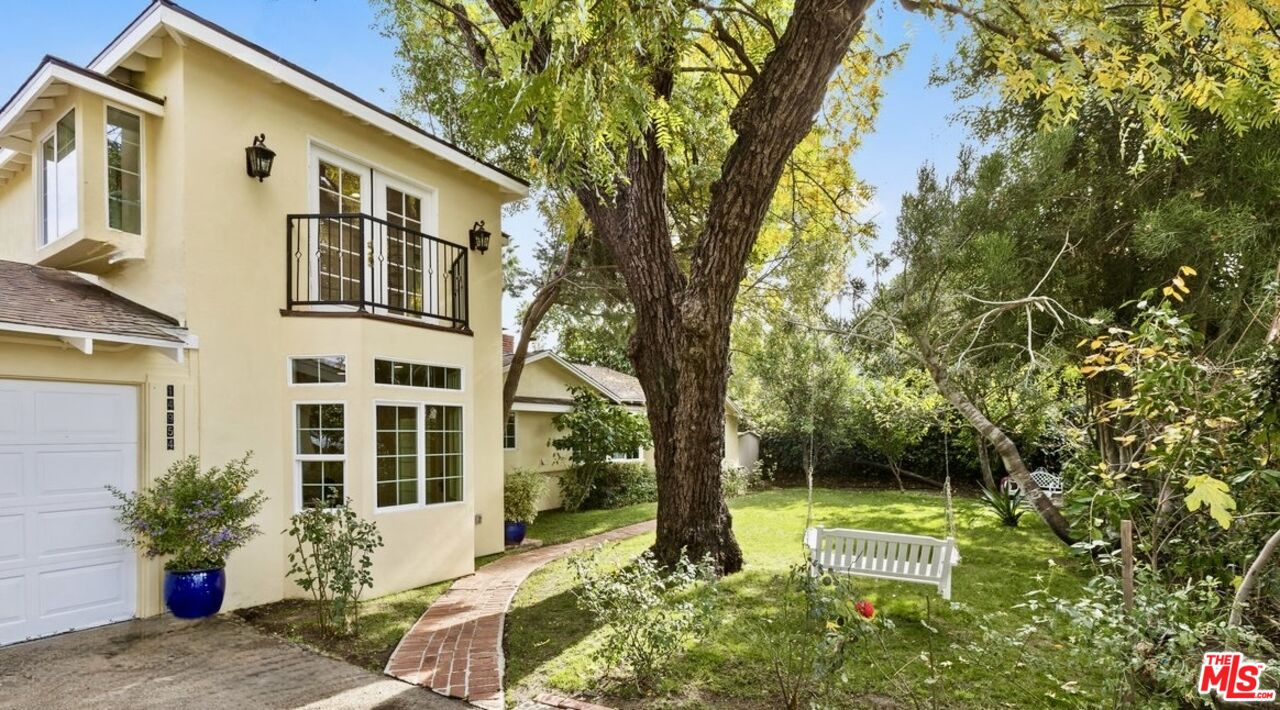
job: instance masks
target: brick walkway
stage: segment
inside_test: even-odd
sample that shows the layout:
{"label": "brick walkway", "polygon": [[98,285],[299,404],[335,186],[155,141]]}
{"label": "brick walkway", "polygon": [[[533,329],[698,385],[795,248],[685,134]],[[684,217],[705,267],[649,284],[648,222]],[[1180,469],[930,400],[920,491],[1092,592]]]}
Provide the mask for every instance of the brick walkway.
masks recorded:
{"label": "brick walkway", "polygon": [[629,538],[655,530],[655,521],[648,521],[570,542],[505,557],[477,570],[476,574],[460,579],[425,612],[402,639],[390,658],[385,671],[388,675],[429,688],[448,697],[462,698],[480,707],[500,710],[504,707],[502,639],[505,613],[519,587],[532,572],[549,562],[598,544]]}

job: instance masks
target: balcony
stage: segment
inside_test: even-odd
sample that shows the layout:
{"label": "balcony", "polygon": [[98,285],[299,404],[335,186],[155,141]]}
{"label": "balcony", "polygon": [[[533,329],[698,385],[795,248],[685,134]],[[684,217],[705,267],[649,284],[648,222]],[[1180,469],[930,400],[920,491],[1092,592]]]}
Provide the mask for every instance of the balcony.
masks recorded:
{"label": "balcony", "polygon": [[334,214],[292,214],[287,216],[287,313],[293,315],[362,315],[395,319],[408,323],[468,332],[468,249],[387,220],[361,213]]}

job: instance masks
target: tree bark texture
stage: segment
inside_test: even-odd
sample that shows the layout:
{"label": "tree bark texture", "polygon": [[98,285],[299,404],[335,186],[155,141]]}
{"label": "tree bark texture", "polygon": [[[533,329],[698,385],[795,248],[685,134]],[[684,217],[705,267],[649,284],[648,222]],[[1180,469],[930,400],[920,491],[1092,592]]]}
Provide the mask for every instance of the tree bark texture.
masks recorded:
{"label": "tree bark texture", "polygon": [[979,433],[976,442],[981,472],[985,486],[990,490],[995,491],[996,487],[988,444],[985,438]]}

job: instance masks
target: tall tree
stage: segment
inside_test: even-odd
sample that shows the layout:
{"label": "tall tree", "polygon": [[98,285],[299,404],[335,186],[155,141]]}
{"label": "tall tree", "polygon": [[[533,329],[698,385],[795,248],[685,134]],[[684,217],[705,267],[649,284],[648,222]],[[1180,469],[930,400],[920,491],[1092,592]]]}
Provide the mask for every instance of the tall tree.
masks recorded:
{"label": "tall tree", "polygon": [[[731,3],[667,0],[641,7],[625,2],[543,3],[515,0],[379,0],[389,9],[389,29],[399,37],[411,84],[408,98],[475,150],[531,168],[539,179],[573,191],[622,274],[636,318],[629,355],[647,395],[659,482],[657,555],[669,563],[683,553],[711,556],[720,571],[735,572],[743,563],[719,485],[724,400],[729,369],[729,335],[740,282],[780,180],[797,147],[805,141],[847,148],[855,144],[879,97],[879,65],[863,23],[872,0],[743,0]],[[1229,114],[1242,110],[1266,113],[1266,92],[1215,94],[1215,80],[1275,87],[1274,44],[1257,18],[1265,12],[1234,1],[1229,15],[1198,0],[1172,4],[1182,23],[1154,15],[1147,24],[1157,63],[1181,60],[1192,72],[1157,73],[1133,52],[1110,46],[1107,31],[1158,11],[1139,4],[1097,5],[1066,0],[983,0],[952,2],[901,0],[910,9],[963,16],[975,27],[992,62],[1005,78],[1004,89],[1061,103],[1060,120],[1071,119],[1072,96],[1093,89],[1126,104],[1169,134],[1151,145],[1175,148],[1190,137],[1167,115],[1169,106]],[[1204,62],[1195,53],[1208,42],[1219,42],[1236,57],[1232,63]],[[698,210],[673,212],[669,189],[705,195]],[[823,103],[839,120],[815,129],[815,117]]]}

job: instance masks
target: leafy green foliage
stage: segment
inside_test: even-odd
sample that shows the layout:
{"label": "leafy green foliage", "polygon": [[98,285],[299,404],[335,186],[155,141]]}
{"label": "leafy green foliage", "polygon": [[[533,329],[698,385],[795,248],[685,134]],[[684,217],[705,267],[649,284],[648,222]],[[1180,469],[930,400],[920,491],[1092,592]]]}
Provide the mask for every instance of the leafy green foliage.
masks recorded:
{"label": "leafy green foliage", "polygon": [[546,485],[546,477],[541,473],[526,469],[516,469],[505,474],[504,487],[504,517],[506,521],[532,523],[538,517],[537,502]]}
{"label": "leafy green foliage", "polygon": [[716,582],[710,561],[697,564],[684,557],[670,570],[662,569],[651,552],[646,552],[626,566],[610,570],[599,570],[600,562],[592,556],[577,556],[569,561],[580,585],[575,592],[582,610],[607,627],[605,638],[597,653],[601,663],[608,669],[623,668],[629,671],[637,689],[643,693],[654,689],[665,668],[679,658],[687,648],[705,635],[715,623]]}
{"label": "leafy green foliage", "polygon": [[575,401],[571,411],[558,414],[552,419],[554,427],[563,434],[549,443],[571,462],[571,469],[560,478],[565,510],[574,511],[582,507],[591,495],[609,458],[616,453],[634,451],[649,444],[650,440],[647,421],[641,416],[631,413],[621,406],[608,401],[589,389],[576,387],[570,389]]}
{"label": "leafy green foliage", "polygon": [[983,486],[981,489],[982,499],[989,509],[994,512],[1003,524],[1009,527],[1017,527],[1022,516],[1026,511],[1024,504],[1024,496],[1020,489],[998,486],[994,489]]}
{"label": "leafy green foliage", "polygon": [[764,469],[761,462],[757,461],[750,467],[728,465],[722,467],[721,478],[721,489],[725,498],[735,498],[763,488],[766,482]]}
{"label": "leafy green foliage", "polygon": [[[1055,627],[1066,635],[1058,662],[1065,667],[1081,664],[1099,668],[1105,685],[1081,703],[1097,706],[1169,708],[1214,706],[1206,697],[1199,694],[1196,685],[1204,652],[1231,649],[1252,658],[1271,658],[1276,650],[1264,637],[1250,629],[1227,625],[1229,606],[1222,583],[1209,577],[1170,586],[1141,569],[1135,587],[1134,608],[1126,612],[1121,587],[1115,575],[1100,575],[1089,583],[1085,596],[1066,600],[1043,589],[1031,591],[1019,607],[1033,613],[1032,625]],[[1268,667],[1260,687],[1273,687],[1280,682],[1280,673]],[[1024,641],[1021,633],[1008,641],[1014,644]]]}
{"label": "leafy green foliage", "polygon": [[363,520],[352,508],[349,499],[342,506],[330,508],[306,507],[290,518],[290,527],[285,532],[293,539],[294,547],[287,556],[290,565],[285,575],[313,597],[318,626],[327,631],[345,633],[358,633],[359,599],[365,589],[373,586],[372,554],[384,544],[375,522]]}
{"label": "leafy green foliage", "polygon": [[251,521],[268,499],[261,491],[246,494],[248,483],[259,473],[248,465],[251,454],[247,453],[242,458],[202,471],[198,457],[191,456],[174,463],[166,473],[145,490],[127,494],[114,487],[107,488],[118,501],[117,519],[127,534],[126,543],[140,550],[148,557],[165,557],[165,568],[172,571],[192,571],[224,567],[228,556],[260,533],[259,527]]}
{"label": "leafy green foliage", "polygon": [[854,406],[854,435],[867,447],[880,453],[887,461],[895,477],[899,476],[899,466],[908,451],[920,443],[935,422],[940,419],[945,402],[932,386],[923,371],[909,369],[903,376],[859,376],[854,381],[852,395]]}

